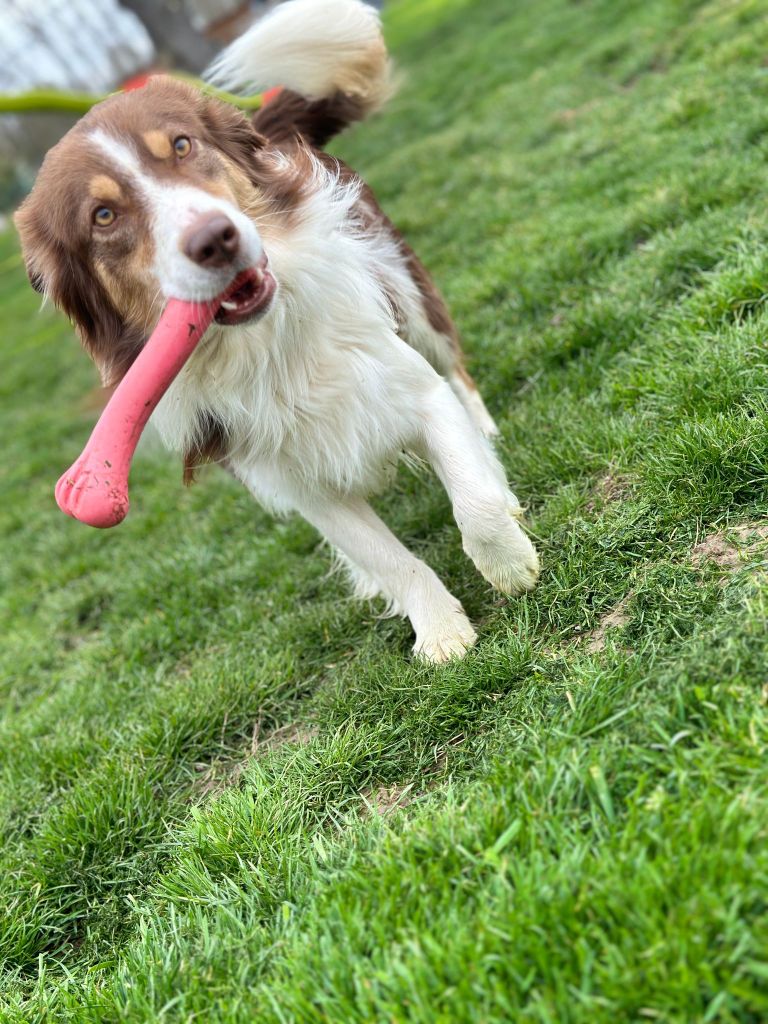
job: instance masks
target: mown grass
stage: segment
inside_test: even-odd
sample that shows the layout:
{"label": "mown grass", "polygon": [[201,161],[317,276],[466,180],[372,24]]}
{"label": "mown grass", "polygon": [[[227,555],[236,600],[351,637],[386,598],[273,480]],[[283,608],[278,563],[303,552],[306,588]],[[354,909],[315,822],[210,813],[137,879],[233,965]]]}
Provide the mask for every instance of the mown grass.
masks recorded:
{"label": "mown grass", "polygon": [[[502,426],[501,452],[542,548],[546,571],[534,596],[501,602],[466,563],[439,484],[404,473],[378,506],[400,536],[438,570],[480,625],[480,645],[464,662],[433,670],[410,661],[408,627],[348,602],[313,531],[299,521],[274,523],[222,474],[212,471],[191,491],[181,490],[178,468],[149,443],[133,470],[133,513],[120,529],[102,534],[74,525],[54,509],[51,485],[80,448],[95,414],[82,400],[95,379],[65,324],[50,311],[38,314],[11,238],[0,240],[0,301],[4,325],[0,793],[1,1019],[5,1021],[761,1021],[768,1016],[768,857],[766,567],[768,168],[768,23],[762,2],[402,0],[388,4],[386,27],[407,82],[389,111],[336,146],[369,179],[443,286],[464,333],[472,368]],[[729,566],[701,555],[701,541],[716,532],[742,554]]]}

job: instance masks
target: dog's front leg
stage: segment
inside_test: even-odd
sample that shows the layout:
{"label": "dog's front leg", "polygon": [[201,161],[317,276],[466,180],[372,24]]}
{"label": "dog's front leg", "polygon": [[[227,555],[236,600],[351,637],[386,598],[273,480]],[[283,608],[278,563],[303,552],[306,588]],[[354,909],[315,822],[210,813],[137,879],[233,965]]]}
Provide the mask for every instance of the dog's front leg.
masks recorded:
{"label": "dog's front leg", "polygon": [[375,585],[394,611],[408,617],[416,634],[415,653],[432,662],[438,663],[463,655],[476,639],[476,635],[458,600],[451,595],[432,570],[408,551],[379,518],[367,502],[360,498],[343,496],[324,497],[298,504],[298,511],[337,549]]}
{"label": "dog's front leg", "polygon": [[462,405],[445,382],[438,382],[425,398],[422,445],[426,456],[440,477],[452,502],[455,519],[462,534],[464,550],[484,577],[496,588],[507,594],[517,594],[532,589],[538,577],[539,563],[535,548],[519,525],[520,505],[507,483],[503,468],[488,442],[480,434]]}

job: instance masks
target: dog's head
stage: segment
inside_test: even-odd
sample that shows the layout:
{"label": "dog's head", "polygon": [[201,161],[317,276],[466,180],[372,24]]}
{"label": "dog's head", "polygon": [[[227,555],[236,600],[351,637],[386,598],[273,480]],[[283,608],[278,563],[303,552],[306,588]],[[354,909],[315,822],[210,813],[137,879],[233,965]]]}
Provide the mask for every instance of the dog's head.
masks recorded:
{"label": "dog's head", "polygon": [[15,216],[31,285],[47,296],[70,317],[107,383],[121,378],[156,323],[167,297],[204,301],[216,298],[236,279],[237,289],[216,313],[219,324],[242,324],[262,314],[271,302],[275,287],[255,220],[260,199],[248,172],[264,143],[241,112],[172,79],[157,78],[141,91],[118,95],[96,106],[48,153],[32,192]]}

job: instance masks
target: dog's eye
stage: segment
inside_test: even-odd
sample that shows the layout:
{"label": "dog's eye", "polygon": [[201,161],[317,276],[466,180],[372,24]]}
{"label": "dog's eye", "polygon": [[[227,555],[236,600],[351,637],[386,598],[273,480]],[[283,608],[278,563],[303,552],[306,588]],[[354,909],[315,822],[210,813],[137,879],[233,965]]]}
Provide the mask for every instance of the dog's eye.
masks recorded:
{"label": "dog's eye", "polygon": [[191,140],[185,136],[180,136],[175,139],[173,144],[176,155],[181,158],[188,156],[192,148]]}
{"label": "dog's eye", "polygon": [[105,207],[99,207],[94,214],[94,223],[102,227],[110,226],[116,218],[116,214],[112,209]]}

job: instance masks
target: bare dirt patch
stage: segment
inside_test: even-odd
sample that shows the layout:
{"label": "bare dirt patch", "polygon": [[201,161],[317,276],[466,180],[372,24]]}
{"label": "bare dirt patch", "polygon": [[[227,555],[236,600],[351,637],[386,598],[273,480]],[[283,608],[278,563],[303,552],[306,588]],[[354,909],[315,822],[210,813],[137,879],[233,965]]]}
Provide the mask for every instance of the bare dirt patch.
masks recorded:
{"label": "bare dirt patch", "polygon": [[202,763],[195,764],[195,769],[199,774],[194,784],[193,800],[197,801],[219,796],[229,787],[236,785],[250,761],[287,744],[302,746],[308,744],[317,734],[317,729],[305,723],[289,723],[262,735],[261,718],[254,725],[249,747],[240,757],[222,758],[210,764]]}
{"label": "bare dirt patch", "polygon": [[262,737],[259,721],[254,726],[251,742],[250,754],[255,757],[287,744],[302,746],[307,744],[317,736],[317,729],[313,726],[302,723],[290,723],[273,730]]}
{"label": "bare dirt patch", "polygon": [[436,788],[439,784],[438,776],[447,765],[450,748],[460,747],[466,737],[462,732],[450,738],[444,748],[434,750],[434,761],[421,768],[421,777],[425,780],[416,792],[412,792],[417,785],[417,780],[406,783],[384,784],[361,791],[364,807],[363,813],[386,815],[410,805],[426,793]]}
{"label": "bare dirt patch", "polygon": [[611,504],[622,501],[629,496],[631,490],[629,477],[620,473],[610,470],[598,479],[594,487],[593,495],[586,504],[587,511],[591,513],[601,505]]}
{"label": "bare dirt patch", "polygon": [[[759,521],[727,528],[708,535],[693,547],[690,554],[690,562],[697,569],[713,563],[729,574],[733,574],[750,562],[761,547],[768,543],[768,521]],[[595,653],[605,649],[608,633],[627,624],[630,618],[627,608],[632,595],[628,594],[604,615],[594,629],[580,637],[589,653]],[[618,479],[614,481],[609,475],[604,479],[608,487],[621,486]]]}
{"label": "bare dirt patch", "polygon": [[699,569],[707,563],[713,563],[731,573],[736,571],[749,561],[755,550],[768,540],[768,521],[743,524],[725,529],[709,535],[693,547],[690,558],[693,565]]}
{"label": "bare dirt patch", "polygon": [[594,653],[604,650],[607,640],[607,635],[611,630],[625,626],[629,621],[630,617],[627,610],[630,594],[624,598],[604,615],[594,630],[584,636],[587,652]]}
{"label": "bare dirt patch", "polygon": [[363,791],[362,796],[369,809],[370,813],[385,816],[398,809],[408,806],[413,801],[409,795],[415,783],[410,783],[406,785],[393,784],[388,786],[383,785],[376,788]]}

